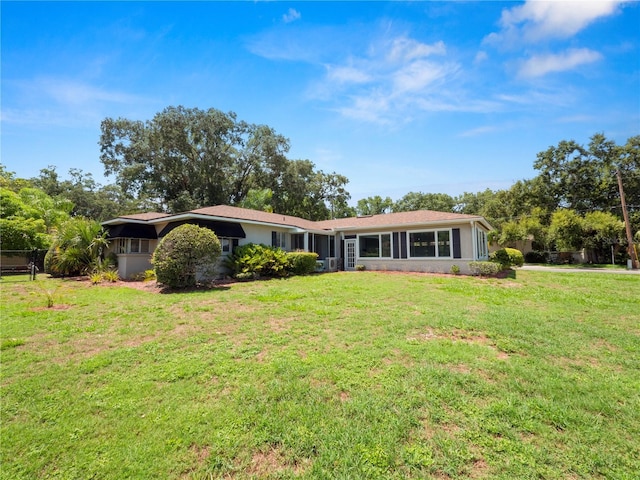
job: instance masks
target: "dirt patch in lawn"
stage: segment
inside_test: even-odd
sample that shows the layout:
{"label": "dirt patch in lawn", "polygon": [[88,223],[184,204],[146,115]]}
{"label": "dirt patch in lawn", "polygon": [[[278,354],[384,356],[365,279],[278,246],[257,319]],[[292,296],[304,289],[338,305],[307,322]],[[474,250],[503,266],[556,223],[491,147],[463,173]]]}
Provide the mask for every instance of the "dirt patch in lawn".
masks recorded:
{"label": "dirt patch in lawn", "polygon": [[488,347],[496,351],[496,355],[498,359],[505,359],[509,358],[509,355],[499,349],[493,340],[482,333],[457,329],[447,332],[442,331],[438,332],[428,328],[427,332],[419,333],[413,336],[407,337],[407,341],[414,342],[441,340],[449,340],[453,342],[462,342],[470,344],[476,344]]}

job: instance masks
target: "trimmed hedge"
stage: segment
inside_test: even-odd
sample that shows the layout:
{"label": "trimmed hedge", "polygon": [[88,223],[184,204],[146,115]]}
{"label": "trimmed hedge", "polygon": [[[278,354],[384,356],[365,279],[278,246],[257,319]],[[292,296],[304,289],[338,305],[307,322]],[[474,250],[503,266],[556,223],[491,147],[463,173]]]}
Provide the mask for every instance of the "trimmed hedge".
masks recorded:
{"label": "trimmed hedge", "polygon": [[288,269],[293,275],[306,275],[315,272],[317,266],[318,254],[311,252],[288,252],[287,256],[289,264]]}
{"label": "trimmed hedge", "polygon": [[490,261],[500,264],[503,269],[507,269],[512,266],[521,267],[524,263],[524,257],[521,251],[516,249],[510,248],[503,248],[494,252],[490,256]]}
{"label": "trimmed hedge", "polygon": [[502,266],[496,262],[488,261],[473,261],[468,264],[472,275],[477,276],[491,276],[496,275],[502,270]]}

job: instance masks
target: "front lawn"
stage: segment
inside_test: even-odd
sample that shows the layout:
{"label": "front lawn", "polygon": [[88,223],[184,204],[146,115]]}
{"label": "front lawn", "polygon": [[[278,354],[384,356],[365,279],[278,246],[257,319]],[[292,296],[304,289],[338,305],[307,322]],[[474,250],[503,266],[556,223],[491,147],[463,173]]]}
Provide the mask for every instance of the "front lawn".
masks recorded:
{"label": "front lawn", "polygon": [[519,478],[634,478],[640,468],[640,277],[632,275],[570,274],[518,270],[515,278],[500,279],[365,272],[327,274],[260,282],[238,283],[208,291],[166,294],[120,285],[92,285],[87,281],[42,279],[35,282],[1,279],[2,310],[0,479],[59,478],[63,479],[358,478]]}

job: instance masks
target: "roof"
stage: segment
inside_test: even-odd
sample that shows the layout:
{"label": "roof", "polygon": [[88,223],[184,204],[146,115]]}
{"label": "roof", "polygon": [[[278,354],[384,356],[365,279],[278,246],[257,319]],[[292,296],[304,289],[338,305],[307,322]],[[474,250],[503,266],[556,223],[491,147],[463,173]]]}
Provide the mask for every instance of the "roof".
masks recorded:
{"label": "roof", "polygon": [[482,216],[447,212],[443,212],[428,210],[418,210],[416,211],[402,212],[356,217],[352,217],[316,222],[316,228],[331,229],[353,229],[379,227],[402,226],[420,225],[432,223],[464,222],[469,221],[481,221],[489,227],[488,223]]}
{"label": "roof", "polygon": [[145,213],[134,214],[128,215],[122,215],[117,218],[121,219],[134,220],[145,221],[149,221],[171,216],[171,214],[162,213],[156,212],[147,212]]}
{"label": "roof", "polygon": [[[186,223],[208,222],[218,224],[219,229],[224,222],[215,220],[224,219],[235,220],[239,222],[247,222],[286,226],[311,231],[357,230],[362,229],[399,227],[406,228],[413,226],[417,226],[478,221],[491,230],[491,226],[482,216],[427,210],[422,210],[357,217],[342,218],[315,222],[298,217],[224,205],[218,205],[193,210],[176,214],[167,214],[154,212],[130,215],[125,215],[103,223],[105,225],[110,225],[130,222],[156,224],[169,221],[173,228],[179,224]],[[240,233],[236,232],[233,237],[245,238]],[[169,231],[165,228],[158,236],[165,234]],[[211,221],[205,218],[211,216]]]}
{"label": "roof", "polygon": [[297,227],[312,230],[319,229],[318,223],[297,217],[243,208],[224,205],[218,205],[194,210],[186,213],[237,219],[241,220]]}

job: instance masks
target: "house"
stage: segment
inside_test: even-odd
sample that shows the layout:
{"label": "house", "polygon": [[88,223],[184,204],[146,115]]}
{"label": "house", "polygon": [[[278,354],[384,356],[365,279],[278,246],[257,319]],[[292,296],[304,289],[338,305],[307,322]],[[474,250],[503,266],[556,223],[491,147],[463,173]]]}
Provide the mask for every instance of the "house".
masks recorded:
{"label": "house", "polygon": [[469,273],[468,262],[488,259],[487,232],[493,228],[482,216],[423,210],[338,219],[315,222],[292,216],[222,205],[175,214],[147,213],[121,216],[103,223],[111,240],[110,250],[117,255],[119,276],[126,279],[151,268],[151,256],[159,241],[174,228],[185,223],[195,224],[213,230],[221,241],[223,255],[229,255],[235,246],[251,243],[271,245],[289,251],[303,250],[317,253],[326,271],[355,270],[358,264],[369,270],[379,270],[447,273],[456,264],[462,273]]}

